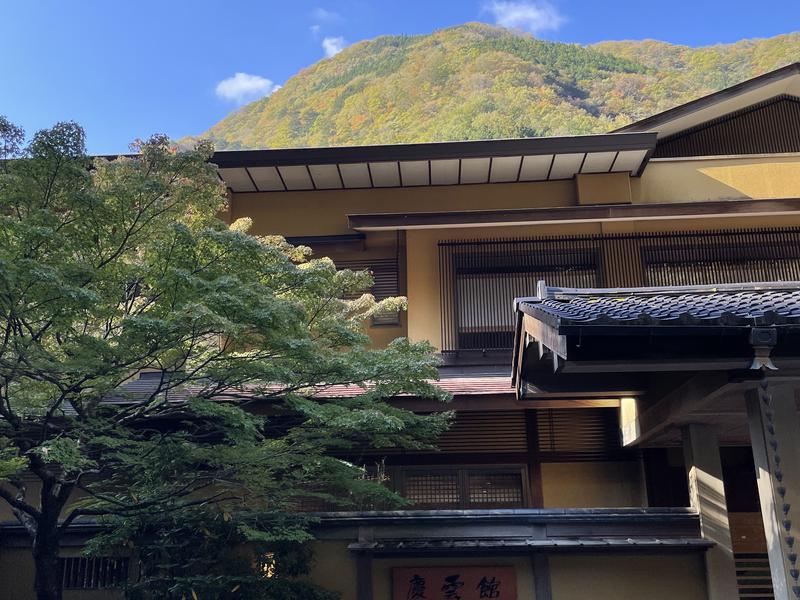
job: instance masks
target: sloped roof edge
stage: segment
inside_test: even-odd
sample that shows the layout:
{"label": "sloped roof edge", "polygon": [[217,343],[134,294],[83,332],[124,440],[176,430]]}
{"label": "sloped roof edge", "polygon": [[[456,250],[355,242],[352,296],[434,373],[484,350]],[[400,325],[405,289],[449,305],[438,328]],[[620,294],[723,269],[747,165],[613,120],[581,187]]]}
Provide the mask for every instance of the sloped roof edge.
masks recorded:
{"label": "sloped roof edge", "polygon": [[[780,68],[750,79],[729,87],[640,120],[612,131],[611,133],[655,132],[664,132],[664,136],[673,134],[678,131],[697,125],[694,121],[685,127],[681,127],[678,122],[701,111],[728,103],[742,96],[795,77],[800,81],[800,62],[795,62]],[[754,101],[762,101],[765,97]],[[669,131],[663,131],[669,126]]]}

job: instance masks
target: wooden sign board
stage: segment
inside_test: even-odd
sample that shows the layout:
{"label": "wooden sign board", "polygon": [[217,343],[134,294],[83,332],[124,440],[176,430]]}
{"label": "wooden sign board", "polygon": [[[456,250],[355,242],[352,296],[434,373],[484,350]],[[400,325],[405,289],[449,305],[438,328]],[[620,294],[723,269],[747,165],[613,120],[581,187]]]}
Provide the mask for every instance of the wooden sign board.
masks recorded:
{"label": "wooden sign board", "polygon": [[449,566],[445,567],[399,567],[393,569],[393,600],[517,600],[516,577],[515,567],[506,566]]}

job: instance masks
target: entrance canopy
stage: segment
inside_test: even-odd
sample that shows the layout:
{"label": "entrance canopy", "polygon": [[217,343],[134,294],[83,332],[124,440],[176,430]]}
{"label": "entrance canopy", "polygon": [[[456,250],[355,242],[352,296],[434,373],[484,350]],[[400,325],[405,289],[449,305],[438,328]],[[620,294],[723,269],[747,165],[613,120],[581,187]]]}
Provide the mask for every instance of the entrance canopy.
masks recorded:
{"label": "entrance canopy", "polygon": [[623,437],[626,444],[672,445],[680,442],[679,426],[691,422],[709,423],[719,427],[721,440],[728,443],[748,443],[747,422],[741,389],[752,386],[767,373],[774,380],[800,378],[800,282],[606,289],[573,289],[550,287],[540,282],[537,296],[515,300],[516,323],[513,382],[519,400],[530,400],[545,392],[579,392],[590,389],[603,390],[623,398],[630,397],[637,413],[628,432],[623,418]]}

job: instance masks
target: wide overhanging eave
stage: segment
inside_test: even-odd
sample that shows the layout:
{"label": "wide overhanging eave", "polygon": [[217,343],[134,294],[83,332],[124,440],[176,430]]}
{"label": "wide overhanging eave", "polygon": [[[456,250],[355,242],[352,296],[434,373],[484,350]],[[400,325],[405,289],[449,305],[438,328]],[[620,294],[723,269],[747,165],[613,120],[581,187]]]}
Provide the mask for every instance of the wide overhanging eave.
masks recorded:
{"label": "wide overhanging eave", "polygon": [[393,188],[567,180],[579,173],[630,173],[640,175],[655,147],[656,133],[632,133],[555,137],[341,147],[230,151],[217,152],[210,160],[219,167],[220,176],[233,193],[249,193],[354,189]]}

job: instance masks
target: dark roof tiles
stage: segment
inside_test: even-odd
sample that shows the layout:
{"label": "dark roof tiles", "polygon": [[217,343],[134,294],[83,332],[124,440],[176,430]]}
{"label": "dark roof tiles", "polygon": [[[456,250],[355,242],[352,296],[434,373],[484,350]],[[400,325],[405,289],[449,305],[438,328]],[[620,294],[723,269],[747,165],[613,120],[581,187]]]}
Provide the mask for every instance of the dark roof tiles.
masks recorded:
{"label": "dark roof tiles", "polygon": [[544,299],[520,300],[520,309],[552,325],[662,325],[761,326],[787,324],[800,324],[800,289],[792,289],[737,291],[700,291],[675,294],[664,288],[662,293],[644,293],[633,291],[618,294],[576,290],[566,294],[557,293]]}

